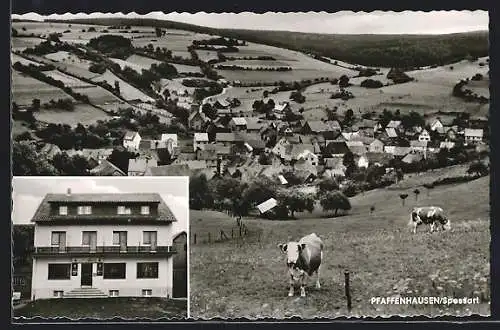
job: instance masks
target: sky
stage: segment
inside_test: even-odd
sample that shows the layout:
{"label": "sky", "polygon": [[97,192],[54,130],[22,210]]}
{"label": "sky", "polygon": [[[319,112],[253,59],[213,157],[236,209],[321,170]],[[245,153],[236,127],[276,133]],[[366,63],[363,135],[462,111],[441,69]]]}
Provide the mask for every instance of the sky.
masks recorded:
{"label": "sky", "polygon": [[359,12],[342,11],[334,13],[319,12],[293,13],[275,13],[271,12],[260,14],[247,12],[239,13],[211,13],[199,12],[194,14],[188,13],[173,13],[153,12],[142,16],[133,12],[128,14],[95,13],[87,14],[82,13],[74,14],[55,14],[44,17],[34,13],[29,13],[21,15],[12,15],[12,18],[21,18],[39,20],[46,18],[57,19],[65,19],[94,17],[128,17],[133,18],[142,17],[169,20],[216,28],[226,28],[293,31],[313,33],[350,34],[442,34],[483,30],[488,30],[489,17],[487,11],[478,10],[476,11],[439,11],[425,12],[415,11],[393,12],[376,11],[367,13]]}
{"label": "sky", "polygon": [[72,193],[136,193],[140,192],[151,193],[159,193],[176,217],[178,221],[173,224],[175,234],[184,231],[188,232],[189,210],[188,181],[188,177],[122,177],[118,178],[114,177],[14,177],[12,186],[13,192],[13,205],[12,220],[14,224],[26,224],[30,223],[31,219],[40,203],[47,193],[66,193],[67,188],[71,188]]}

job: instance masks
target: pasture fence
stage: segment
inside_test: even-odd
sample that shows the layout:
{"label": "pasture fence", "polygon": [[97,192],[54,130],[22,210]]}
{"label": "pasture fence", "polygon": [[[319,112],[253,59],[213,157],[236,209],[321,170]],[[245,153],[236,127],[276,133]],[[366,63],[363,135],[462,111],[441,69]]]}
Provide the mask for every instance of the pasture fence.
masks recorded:
{"label": "pasture fence", "polygon": [[236,218],[236,225],[231,227],[230,232],[229,233],[229,228],[217,228],[209,230],[205,230],[202,232],[191,232],[191,241],[193,245],[202,244],[209,244],[225,242],[232,241],[238,241],[238,245],[241,245],[242,241],[243,240],[251,236],[256,236],[258,241],[260,244],[261,240],[262,231],[258,230],[250,230],[248,226],[240,219],[242,218]]}

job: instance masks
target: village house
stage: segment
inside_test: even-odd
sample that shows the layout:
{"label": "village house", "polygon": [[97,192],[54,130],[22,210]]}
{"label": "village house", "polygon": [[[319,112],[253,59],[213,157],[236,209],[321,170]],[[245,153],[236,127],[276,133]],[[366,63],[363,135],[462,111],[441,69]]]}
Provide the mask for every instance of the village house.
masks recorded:
{"label": "village house", "polygon": [[419,133],[418,140],[422,142],[422,141],[426,141],[427,142],[431,140],[431,138],[429,132],[426,130],[424,128],[420,134]]}
{"label": "village house", "polygon": [[[319,159],[317,155],[309,149],[304,149],[306,150],[300,151],[296,156],[295,154],[293,158],[297,160],[303,160],[310,166],[318,166],[319,164]],[[293,149],[298,149],[296,148],[295,148]]]}
{"label": "village house", "polygon": [[288,110],[289,112],[290,110],[290,106],[288,102],[281,102],[277,104],[275,104],[275,105],[272,111],[272,113],[277,117],[275,118],[282,119]]}
{"label": "village house", "polygon": [[169,141],[171,141],[171,147],[176,148],[178,147],[178,135],[176,134],[161,134],[160,141],[166,143],[168,146]]}
{"label": "village house", "polygon": [[213,105],[216,109],[229,109],[231,104],[230,103],[228,100],[224,99],[217,99]]}
{"label": "village house", "polygon": [[247,127],[247,123],[245,118],[241,117],[232,117],[228,124],[229,129],[233,132],[246,131]]}
{"label": "village house", "polygon": [[157,166],[158,164],[157,160],[155,159],[138,158],[134,159],[129,159],[128,170],[128,176],[144,176],[148,168]]}
{"label": "village house", "polygon": [[85,148],[81,150],[82,152],[82,156],[88,159],[89,160],[93,161],[98,164],[99,164],[104,160],[105,160],[112,154],[113,150],[113,148],[107,148],[91,149]]}
{"label": "village house", "polygon": [[448,150],[453,148],[455,146],[455,142],[451,141],[443,141],[441,142],[440,143],[440,149],[448,149]]}
{"label": "village house", "polygon": [[125,173],[119,168],[112,163],[107,160],[102,160],[98,165],[90,170],[90,174],[92,175],[99,176],[127,176],[127,174]]}
{"label": "village house", "polygon": [[31,221],[35,224],[32,281],[32,299],[69,298],[132,297],[173,297],[173,266],[172,258],[176,251],[172,247],[172,239],[174,235],[172,228],[176,218],[158,193],[116,194],[73,194],[69,188],[66,194],[47,194],[36,211]]}
{"label": "village house", "polygon": [[355,155],[363,155],[367,152],[367,148],[366,147],[363,143],[362,141],[346,141],[346,144],[350,152],[351,152]]}
{"label": "village house", "polygon": [[301,130],[301,134],[312,135],[322,135],[328,139],[334,139],[340,134],[341,130],[340,124],[336,121],[306,121]]}
{"label": "village house", "polygon": [[389,165],[391,160],[394,158],[392,154],[373,152],[369,152],[365,154],[365,155],[368,161],[368,163],[377,166],[381,167],[385,167]]}
{"label": "village house", "polygon": [[263,120],[257,117],[249,117],[247,118],[246,119],[246,131],[249,133],[260,133],[264,127],[265,128],[268,124]]}
{"label": "village house", "polygon": [[192,173],[187,164],[176,164],[174,165],[164,165],[152,167],[148,168],[146,172],[145,176],[188,176]]}
{"label": "village house", "polygon": [[331,155],[331,157],[342,157],[347,153],[350,151],[345,141],[330,141],[332,142],[328,142],[325,148],[325,155]]}
{"label": "village house", "polygon": [[384,151],[384,143],[381,141],[377,139],[374,139],[368,146],[368,151],[372,153],[383,153]]}
{"label": "village house", "polygon": [[355,162],[357,167],[360,168],[368,168],[369,164],[369,159],[365,156],[367,155],[358,155],[360,156],[355,156]]}
{"label": "village house", "polygon": [[123,145],[126,149],[131,150],[138,150],[141,139],[141,137],[138,132],[128,131],[125,135],[123,139]]}
{"label": "village house", "polygon": [[385,130],[385,134],[386,134],[388,138],[393,139],[398,137],[398,134],[395,128],[391,127],[386,127]]}
{"label": "village house", "polygon": [[480,142],[482,142],[483,138],[483,129],[474,129],[466,128],[464,131],[465,144],[472,144]]}
{"label": "village house", "polygon": [[412,140],[411,142],[410,140],[410,146],[411,152],[426,152],[428,143],[427,141]]}
{"label": "village house", "polygon": [[39,152],[45,155],[49,159],[53,158],[56,155],[61,153],[62,152],[60,148],[56,145],[49,143],[47,143],[43,145]]}
{"label": "village house", "polygon": [[216,142],[221,144],[225,146],[230,146],[230,145],[239,143],[243,144],[244,140],[244,136],[240,134],[237,133],[239,132],[228,133],[223,132],[219,133],[216,133],[215,140]]}
{"label": "village house", "polygon": [[396,130],[397,131],[401,131],[402,127],[402,122],[398,120],[392,120],[387,124],[386,128],[392,128]]}
{"label": "village house", "polygon": [[436,118],[432,120],[430,124],[430,130],[433,131],[438,131],[445,128],[443,124],[439,118]]}
{"label": "village house", "polygon": [[191,113],[188,119],[188,125],[190,129],[197,131],[202,131],[205,125],[208,121],[210,121],[204,114],[198,111],[196,111]]}
{"label": "village house", "polygon": [[193,142],[193,148],[195,152],[198,150],[204,150],[206,145],[209,143],[208,133],[194,133]]}

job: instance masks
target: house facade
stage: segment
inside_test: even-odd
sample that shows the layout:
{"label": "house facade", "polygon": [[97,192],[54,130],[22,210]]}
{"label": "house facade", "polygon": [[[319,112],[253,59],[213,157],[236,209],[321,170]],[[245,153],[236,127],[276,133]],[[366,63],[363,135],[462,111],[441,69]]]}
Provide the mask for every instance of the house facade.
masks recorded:
{"label": "house facade", "polygon": [[466,128],[464,131],[465,143],[467,144],[481,142],[483,139],[483,129],[474,129]]}
{"label": "house facade", "polygon": [[126,133],[123,139],[123,146],[128,149],[131,150],[137,150],[139,149],[139,145],[141,141],[141,137],[138,132],[131,132],[131,131]]}
{"label": "house facade", "polygon": [[31,221],[35,224],[32,278],[32,299],[83,297],[114,297],[118,296],[137,297],[172,297],[173,287],[173,257],[175,250],[172,246],[173,235],[172,224],[176,219],[158,193],[124,194],[74,194],[68,189],[67,194],[48,194],[42,201]]}

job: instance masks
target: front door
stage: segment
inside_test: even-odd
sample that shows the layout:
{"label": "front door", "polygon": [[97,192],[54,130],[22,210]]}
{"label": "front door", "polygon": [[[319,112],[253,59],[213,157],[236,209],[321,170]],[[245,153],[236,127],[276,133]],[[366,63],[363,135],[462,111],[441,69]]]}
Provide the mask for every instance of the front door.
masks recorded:
{"label": "front door", "polygon": [[82,263],[81,278],[81,286],[92,286],[92,263]]}

